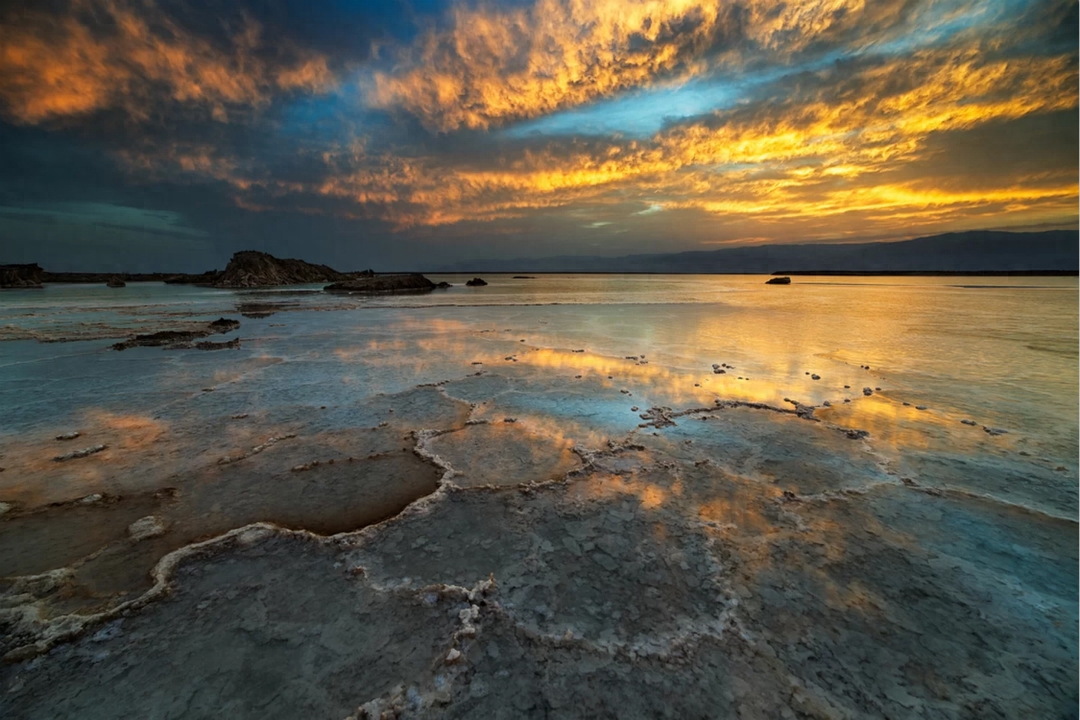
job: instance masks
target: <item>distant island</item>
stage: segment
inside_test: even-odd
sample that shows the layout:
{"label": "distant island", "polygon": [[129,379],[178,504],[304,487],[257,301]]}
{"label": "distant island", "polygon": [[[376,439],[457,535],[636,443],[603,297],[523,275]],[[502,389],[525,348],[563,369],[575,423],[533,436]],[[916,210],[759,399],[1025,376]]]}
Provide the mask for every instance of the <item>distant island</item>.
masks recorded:
{"label": "distant island", "polygon": [[283,259],[258,251],[242,251],[234,254],[224,271],[213,270],[197,274],[155,273],[97,273],[49,272],[34,264],[0,265],[0,289],[39,288],[48,283],[70,283],[101,284],[116,288],[123,287],[126,282],[163,282],[169,284],[188,284],[227,289],[248,289],[303,284],[328,283],[327,291],[371,294],[435,290],[436,285],[422,275],[415,273],[376,274],[373,270],[341,272],[329,267],[296,259]]}
{"label": "distant island", "polygon": [[[1080,231],[1054,230],[1041,232],[976,231],[936,235],[903,241],[847,244],[778,244],[724,248],[719,250],[619,256],[565,256],[463,262],[434,271],[447,273],[636,273],[683,274],[854,275],[958,275],[1007,276],[1011,275],[1076,276],[1080,267]],[[0,265],[0,288],[34,288],[50,283],[88,283],[122,287],[125,282],[157,282],[237,289],[303,284],[328,283],[327,291],[366,293],[425,291],[438,287],[419,273],[378,273],[370,270],[346,272],[296,259],[282,259],[260,251],[235,252],[225,269],[191,273],[50,272],[36,264]],[[533,279],[526,275],[514,275],[515,279]]]}
{"label": "distant island", "polygon": [[974,231],[942,234],[895,242],[780,244],[732,247],[708,251],[631,255],[615,257],[585,256],[560,256],[544,258],[496,259],[462,262],[440,268],[440,272],[527,272],[721,274],[865,274],[1044,274],[1076,275],[1080,266],[1080,233],[1076,229],[1035,232]]}

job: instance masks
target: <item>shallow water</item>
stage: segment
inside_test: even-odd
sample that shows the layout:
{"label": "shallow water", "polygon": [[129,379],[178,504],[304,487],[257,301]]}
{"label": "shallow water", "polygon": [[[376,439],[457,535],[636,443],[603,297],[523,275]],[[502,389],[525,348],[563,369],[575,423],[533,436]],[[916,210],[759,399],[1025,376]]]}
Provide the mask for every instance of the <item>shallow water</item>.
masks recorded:
{"label": "shallow water", "polygon": [[[488,287],[467,289],[458,275],[447,292],[371,298],[322,295],[315,287],[252,293],[133,282],[126,288],[59,286],[0,294],[0,608],[7,659],[0,700],[26,717],[64,715],[95,684],[142,682],[142,704],[94,716],[118,717],[191,691],[165,675],[126,680],[119,656],[192,664],[228,636],[254,658],[282,639],[294,654],[266,655],[258,671],[294,688],[258,711],[291,718],[305,709],[340,717],[368,702],[418,715],[654,715],[774,716],[1076,716],[1078,290],[1076,278],[796,278],[791,286],[765,286],[760,276],[540,276],[486,276]],[[315,655],[342,669],[374,662],[351,642],[311,644],[330,633],[331,614],[313,614],[291,624],[262,619],[280,640],[252,636],[243,613],[206,620],[203,603],[285,581],[262,579],[264,556],[327,604],[350,582],[391,634],[425,622],[406,607],[436,593],[452,614],[476,606],[476,618],[430,628],[424,649],[389,646],[379,656],[400,670],[332,677],[310,665]],[[221,316],[240,320],[236,350],[109,348],[130,333],[186,328]],[[247,670],[225,663],[230,713],[257,714],[237,687]],[[301,532],[257,534],[239,545],[213,538],[258,521]],[[212,701],[197,692],[191,704],[149,716],[196,717]],[[165,626],[198,619],[200,639],[170,633]],[[98,445],[106,449],[59,463],[54,456]],[[698,695],[670,705],[658,699],[678,688]],[[302,533],[339,534],[329,545]],[[275,595],[279,611],[305,614]]]}

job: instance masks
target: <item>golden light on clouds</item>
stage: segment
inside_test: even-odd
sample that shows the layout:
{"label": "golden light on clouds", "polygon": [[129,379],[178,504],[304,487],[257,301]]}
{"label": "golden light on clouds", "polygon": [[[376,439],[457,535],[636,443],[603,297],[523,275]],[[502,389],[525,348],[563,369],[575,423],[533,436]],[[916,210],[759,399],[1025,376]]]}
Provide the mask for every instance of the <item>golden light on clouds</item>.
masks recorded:
{"label": "golden light on clouds", "polygon": [[[163,140],[138,134],[111,151],[126,171],[148,182],[215,182],[227,188],[237,206],[256,212],[279,210],[385,223],[392,231],[434,229],[462,223],[488,223],[485,232],[510,234],[521,218],[591,216],[577,225],[609,233],[656,226],[658,212],[677,212],[699,224],[703,244],[708,221],[753,223],[741,236],[789,238],[784,226],[807,238],[899,233],[905,228],[1053,222],[1076,216],[1076,167],[1002,168],[994,173],[944,178],[933,164],[944,138],[1038,116],[1077,110],[1077,51],[1030,52],[1033,29],[1023,31],[1024,48],[1012,48],[999,16],[971,0],[944,11],[934,3],[846,0],[720,2],[716,0],[543,0],[507,7],[451,3],[440,21],[423,24],[411,38],[374,43],[365,62],[340,63],[329,52],[268,36],[261,22],[242,13],[211,41],[148,2],[74,0],[66,16],[25,11],[6,24],[0,49],[0,109],[9,120],[29,125],[117,108],[133,123],[176,122],[177,107],[195,108],[213,122],[257,123],[249,109],[269,109],[278,99],[298,95],[331,101],[337,129],[325,135],[303,117],[328,117],[317,105],[282,105],[267,133],[292,125],[283,145],[266,140],[267,155],[208,133]],[[575,132],[572,122],[547,135],[510,134],[521,121],[562,117],[565,111],[602,112],[597,103],[628,96],[646,110],[652,96],[662,104],[705,88],[720,88],[717,102],[643,132]],[[1058,0],[1050,0],[1041,17],[1063,17]],[[986,15],[986,27],[958,22]],[[954,38],[933,30],[957,24]],[[300,121],[282,113],[298,107]]]}
{"label": "golden light on clouds", "polygon": [[[149,3],[128,3],[123,0],[75,0],[68,16],[57,17],[42,13],[26,12],[0,30],[0,102],[5,114],[19,123],[31,123],[118,107],[134,118],[145,119],[153,110],[154,84],[160,84],[173,101],[206,105],[216,120],[227,120],[228,106],[263,106],[275,92],[296,90],[319,91],[328,88],[332,80],[325,57],[297,49],[271,61],[258,52],[268,46],[257,23],[249,19],[231,37],[229,47],[221,48],[183,28]],[[83,16],[105,18],[104,29],[91,28]]]}

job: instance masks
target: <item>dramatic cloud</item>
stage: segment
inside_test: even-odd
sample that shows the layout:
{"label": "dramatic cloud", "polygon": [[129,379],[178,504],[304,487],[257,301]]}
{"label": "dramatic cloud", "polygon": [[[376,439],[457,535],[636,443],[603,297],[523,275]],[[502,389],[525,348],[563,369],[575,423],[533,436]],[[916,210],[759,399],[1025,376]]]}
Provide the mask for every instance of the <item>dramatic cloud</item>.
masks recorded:
{"label": "dramatic cloud", "polygon": [[[282,234],[309,226],[350,243],[410,257],[410,248],[439,246],[439,255],[507,253],[525,237],[541,237],[558,252],[684,249],[718,243],[883,238],[978,227],[1075,225],[1077,213],[1077,4],[1066,0],[817,0],[800,4],[770,0],[537,0],[504,5],[455,2],[426,16],[360,5],[329,3],[311,23],[296,22],[299,4],[248,6],[237,0],[212,18],[182,1],[73,0],[61,8],[8,11],[0,28],[0,132],[39,128],[25,152],[9,142],[15,171],[0,174],[0,205],[42,207],[41,189],[62,176],[65,154],[41,149],[77,144],[110,161],[108,203],[148,208],[145,198],[167,198],[159,209],[225,247],[269,232],[266,247],[302,243]],[[100,187],[78,194],[67,177],[55,202],[103,201]],[[333,21],[339,15],[360,30],[351,43]]]}
{"label": "dramatic cloud", "polygon": [[0,102],[6,115],[19,123],[32,123],[119,107],[134,119],[144,120],[160,108],[159,99],[204,106],[216,120],[226,121],[229,107],[258,107],[266,105],[274,92],[327,90],[332,81],[325,57],[262,38],[259,23],[247,18],[233,31],[226,47],[217,47],[205,38],[194,36],[151,3],[129,3],[122,0],[74,0],[62,15],[30,10],[7,15],[0,36]]}
{"label": "dramatic cloud", "polygon": [[534,117],[663,79],[696,75],[755,52],[789,56],[812,45],[832,42],[857,29],[863,30],[862,42],[903,19],[905,2],[881,2],[869,7],[863,1],[836,0],[724,2],[709,0],[538,0],[534,5],[507,10],[483,7],[455,9],[449,29],[428,31],[414,46],[401,50],[394,71],[375,74],[371,102],[378,107],[402,109],[420,117],[427,126],[444,131],[461,128],[484,129],[511,120]]}

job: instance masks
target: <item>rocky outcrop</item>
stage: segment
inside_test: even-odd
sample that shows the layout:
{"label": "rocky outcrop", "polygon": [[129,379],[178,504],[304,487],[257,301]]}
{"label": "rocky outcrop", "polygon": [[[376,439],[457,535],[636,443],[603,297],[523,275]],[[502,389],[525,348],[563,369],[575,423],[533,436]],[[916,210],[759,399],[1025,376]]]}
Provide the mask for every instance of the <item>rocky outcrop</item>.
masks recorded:
{"label": "rocky outcrop", "polygon": [[473,287],[486,286],[488,283],[481,278],[475,276],[474,278],[464,283],[468,286]]}
{"label": "rocky outcrop", "polygon": [[41,288],[44,271],[36,264],[12,264],[8,265],[0,265],[0,288]]}
{"label": "rocky outcrop", "polygon": [[222,276],[222,272],[218,270],[214,270],[196,274],[175,274],[169,275],[163,278],[164,284],[179,284],[212,285]]}
{"label": "rocky outcrop", "polygon": [[170,330],[147,334],[137,335],[125,341],[114,344],[112,348],[119,351],[134,347],[163,347],[171,349],[178,349],[195,347],[199,349],[216,349],[239,348],[239,339],[225,343],[200,343],[193,345],[193,341],[215,334],[224,334],[239,328],[239,321],[224,318],[220,318],[201,327],[188,330]]}
{"label": "rocky outcrop", "polygon": [[325,265],[318,265],[295,259],[280,259],[266,253],[255,251],[242,251],[234,254],[223,273],[213,283],[214,287],[231,288],[244,288],[344,281],[356,276],[337,271]]}
{"label": "rocky outcrop", "polygon": [[766,284],[780,285],[784,285],[791,284],[791,278],[786,276],[781,277],[775,277],[767,280]]}
{"label": "rocky outcrop", "polygon": [[359,275],[345,281],[331,284],[323,288],[327,292],[342,293],[375,294],[403,292],[424,292],[432,290],[437,287],[434,283],[420,273],[376,275],[372,273]]}

